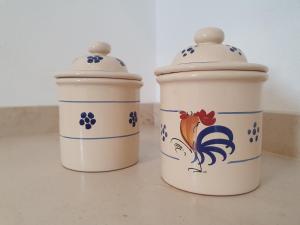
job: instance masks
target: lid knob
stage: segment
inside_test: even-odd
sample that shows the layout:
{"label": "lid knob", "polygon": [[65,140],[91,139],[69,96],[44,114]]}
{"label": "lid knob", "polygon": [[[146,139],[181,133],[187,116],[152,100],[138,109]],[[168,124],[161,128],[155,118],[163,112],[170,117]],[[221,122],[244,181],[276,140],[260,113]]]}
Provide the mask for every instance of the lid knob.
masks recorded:
{"label": "lid knob", "polygon": [[109,44],[105,42],[96,42],[89,47],[89,52],[92,53],[96,54],[105,55],[109,54],[111,50],[111,48]]}
{"label": "lid knob", "polygon": [[214,27],[206,27],[208,28],[199,29],[201,30],[197,31],[194,37],[194,39],[197,44],[202,43],[214,43],[219,44],[223,42],[224,38],[224,33],[221,29]]}

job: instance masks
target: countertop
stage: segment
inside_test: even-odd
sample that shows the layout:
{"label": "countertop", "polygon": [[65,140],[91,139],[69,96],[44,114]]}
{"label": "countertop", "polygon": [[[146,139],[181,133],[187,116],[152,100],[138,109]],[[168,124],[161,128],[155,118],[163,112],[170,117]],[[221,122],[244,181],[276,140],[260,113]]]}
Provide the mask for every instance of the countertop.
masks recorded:
{"label": "countertop", "polygon": [[139,163],[126,169],[109,172],[95,173],[88,173],[76,172],[63,168],[60,163],[59,142],[58,134],[0,137],[0,224],[7,225],[16,224],[41,225],[84,225],[118,225],[126,224],[135,225],[151,224],[172,225],[183,224],[228,225],[242,225],[283,224],[300,225],[300,161],[282,156],[269,153],[263,153],[262,181],[261,185],[257,190],[244,195],[225,197],[203,196],[182,191],[168,185],[160,177],[159,131],[152,127],[144,127],[141,131],[141,150]]}

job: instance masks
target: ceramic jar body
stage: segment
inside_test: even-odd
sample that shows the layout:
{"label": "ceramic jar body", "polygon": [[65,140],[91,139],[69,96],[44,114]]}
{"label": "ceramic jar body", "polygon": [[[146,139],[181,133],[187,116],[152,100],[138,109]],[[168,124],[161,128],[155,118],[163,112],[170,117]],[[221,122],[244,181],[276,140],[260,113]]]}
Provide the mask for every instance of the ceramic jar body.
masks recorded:
{"label": "ceramic jar body", "polygon": [[61,160],[63,165],[70,169],[81,171],[108,171],[127,167],[134,164],[138,161],[139,133],[139,92],[142,82],[135,80],[100,78],[57,78],[59,97],[59,117],[61,153]]}
{"label": "ceramic jar body", "polygon": [[161,142],[162,176],[165,181],[175,187],[191,192],[210,195],[234,195],[248,192],[254,189],[259,185],[260,175],[260,166],[262,127],[261,91],[262,83],[267,76],[264,72],[244,71],[192,71],[169,74],[157,77],[161,90]]}

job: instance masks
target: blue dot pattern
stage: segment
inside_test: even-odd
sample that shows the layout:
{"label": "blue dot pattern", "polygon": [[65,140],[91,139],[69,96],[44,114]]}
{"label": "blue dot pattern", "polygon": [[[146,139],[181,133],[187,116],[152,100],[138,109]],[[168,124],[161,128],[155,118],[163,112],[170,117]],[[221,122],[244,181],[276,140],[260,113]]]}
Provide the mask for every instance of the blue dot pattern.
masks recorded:
{"label": "blue dot pattern", "polygon": [[168,135],[167,130],[167,128],[165,124],[161,124],[161,138],[163,142],[167,139]]}
{"label": "blue dot pattern", "polygon": [[87,63],[99,63],[102,59],[103,61],[103,57],[99,56],[87,56]]}
{"label": "blue dot pattern", "polygon": [[226,45],[232,53],[236,53],[240,55],[242,55],[242,54],[241,50],[233,46],[227,45]]}
{"label": "blue dot pattern", "polygon": [[184,57],[188,55],[188,54],[192,54],[196,51],[195,50],[194,48],[198,46],[193,46],[195,47],[190,47],[186,49],[183,49],[181,52],[182,56]]}
{"label": "blue dot pattern", "polygon": [[252,128],[248,129],[247,132],[247,133],[249,137],[249,142],[252,143],[257,142],[259,138],[260,129],[257,124],[257,122],[254,122]]}
{"label": "blue dot pattern", "polygon": [[82,112],[80,116],[81,117],[79,121],[79,123],[80,125],[85,127],[85,129],[91,129],[94,124],[95,126],[96,122],[95,115],[91,112],[85,113],[87,112]]}
{"label": "blue dot pattern", "polygon": [[133,126],[131,127],[135,127],[138,121],[138,119],[136,111],[132,111],[134,112],[130,112],[129,117],[129,124],[130,124]]}

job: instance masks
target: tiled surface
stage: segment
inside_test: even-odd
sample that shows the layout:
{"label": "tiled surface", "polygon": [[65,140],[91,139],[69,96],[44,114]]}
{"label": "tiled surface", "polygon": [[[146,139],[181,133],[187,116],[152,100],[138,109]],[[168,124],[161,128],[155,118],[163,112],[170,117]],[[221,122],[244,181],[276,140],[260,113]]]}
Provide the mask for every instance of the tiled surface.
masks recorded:
{"label": "tiled surface", "polygon": [[150,103],[142,103],[140,106],[140,114],[142,122],[142,125],[153,125],[154,123],[154,116],[153,112],[154,108],[154,104]]}
{"label": "tiled surface", "polygon": [[291,114],[277,113],[265,112],[263,119],[263,149],[272,152],[300,159],[300,114]]}
{"label": "tiled surface", "polygon": [[[40,134],[45,133],[58,132],[58,106],[29,106],[27,107],[18,107],[0,108],[0,136],[18,135],[27,134]],[[140,106],[141,115],[141,119],[142,125],[153,125],[154,121],[153,110],[153,104],[150,103],[148,104],[145,103]]]}
{"label": "tiled surface", "polygon": [[0,137],[3,136],[12,135],[33,134],[54,132],[58,131],[58,111],[57,107],[53,106],[29,106],[27,107],[20,107],[0,108]]}
{"label": "tiled surface", "polygon": [[199,224],[214,225],[218,224],[227,225],[299,225],[300,217],[300,182],[299,178],[300,162],[291,158],[281,157],[272,153],[264,153],[262,160],[262,179],[261,186],[253,192],[244,195],[227,197],[202,196],[181,191],[166,184],[160,177],[160,161],[159,132],[158,128],[144,126],[141,132],[140,153],[140,160],[138,164],[129,168],[112,172],[94,173],[84,173],[67,170],[61,166],[59,158],[59,139],[57,134],[52,134],[0,137],[0,175],[1,179],[0,192],[0,225],[39,225],[43,224],[56,225],[77,225],[87,224],[132,225],[169,224],[176,225]]}

